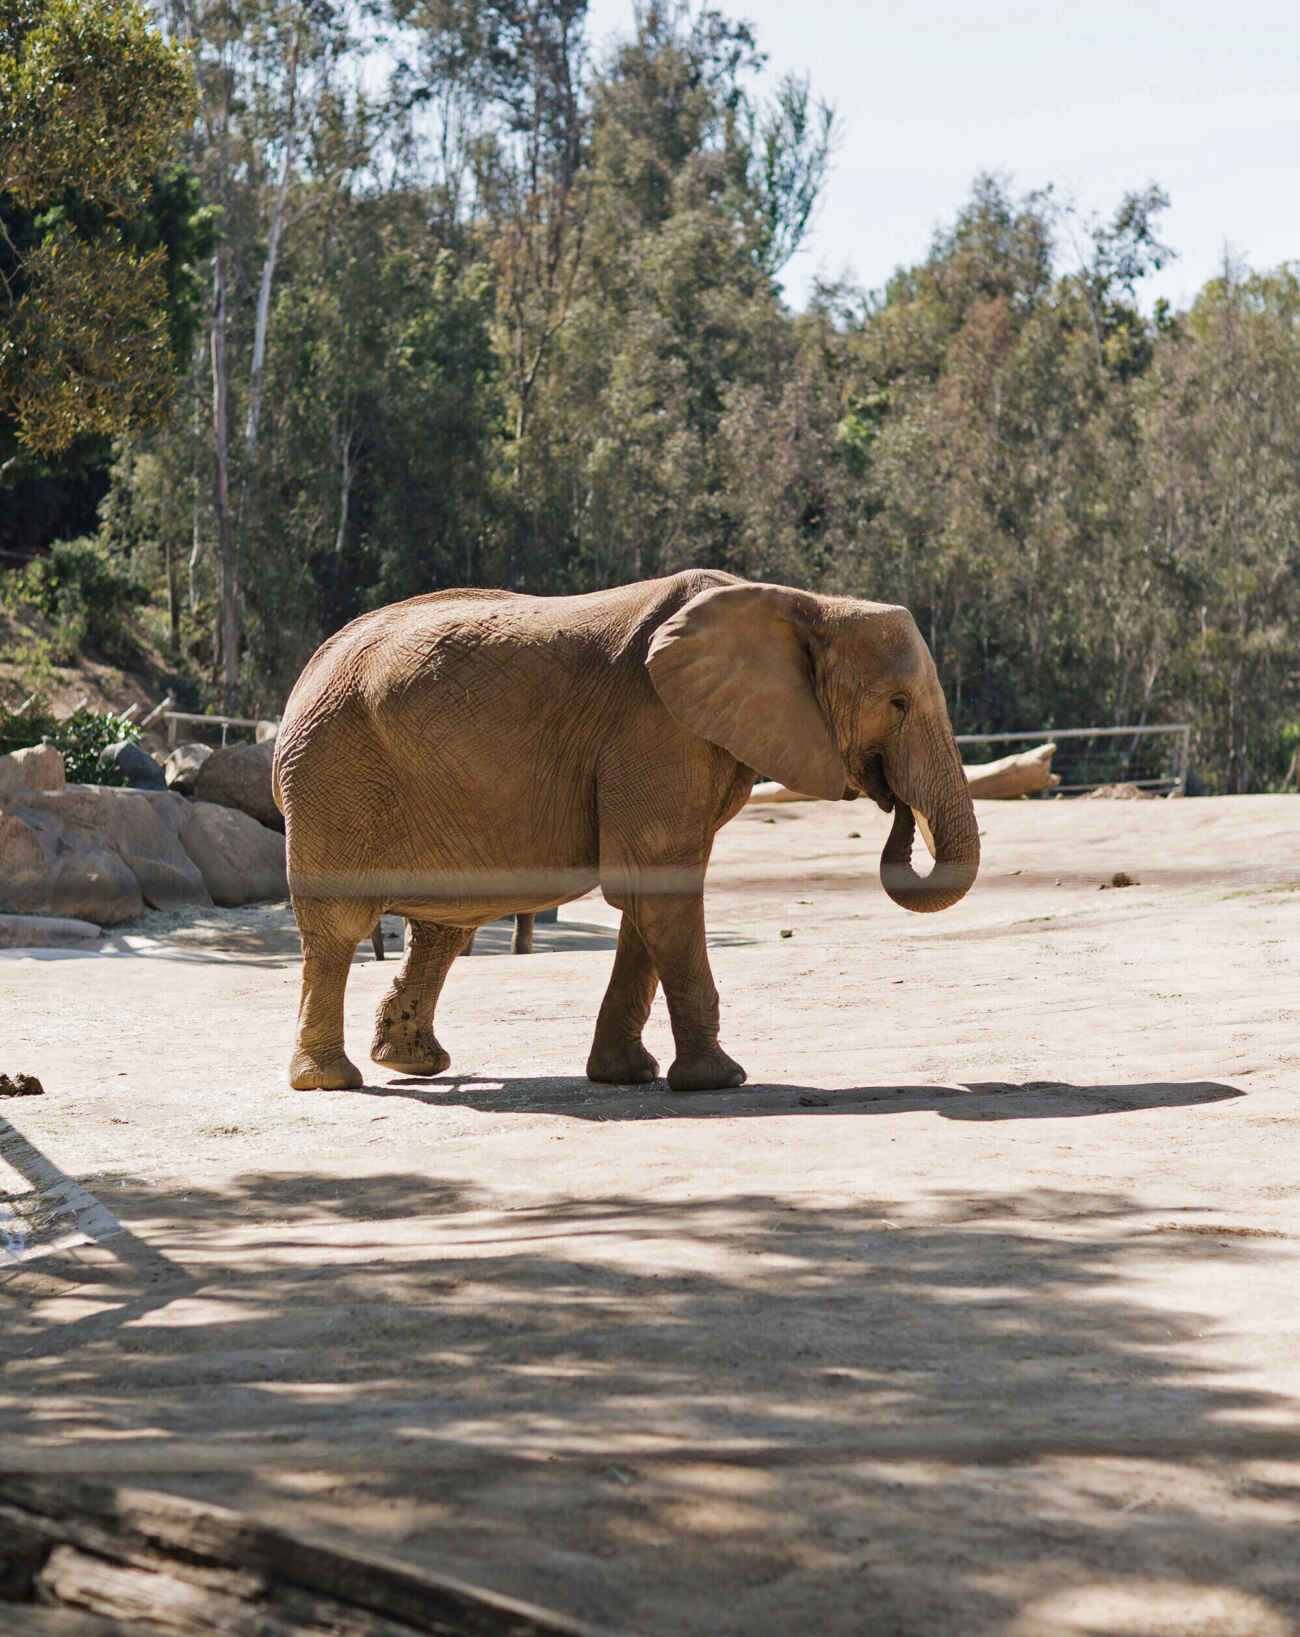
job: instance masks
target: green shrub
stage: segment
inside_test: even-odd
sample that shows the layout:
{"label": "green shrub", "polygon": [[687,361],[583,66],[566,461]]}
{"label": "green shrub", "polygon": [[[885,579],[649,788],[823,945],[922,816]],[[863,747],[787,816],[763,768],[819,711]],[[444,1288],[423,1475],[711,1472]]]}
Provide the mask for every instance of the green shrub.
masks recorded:
{"label": "green shrub", "polygon": [[57,657],[71,663],[86,647],[109,657],[129,657],[133,647],[134,611],[148,600],[148,590],[124,563],[92,538],[55,542],[46,557],[29,563],[20,576],[20,594],[53,623]]}
{"label": "green shrub", "polygon": [[115,769],[100,769],[97,765],[98,754],[109,745],[123,741],[138,741],[141,731],[136,723],[124,720],[113,713],[80,709],[63,721],[58,723],[39,702],[20,713],[0,713],[0,754],[45,742],[54,746],[64,758],[67,781],[125,786],[129,781]]}
{"label": "green shrub", "polygon": [[40,743],[43,738],[52,734],[56,727],[55,720],[38,701],[17,714],[0,711],[0,755]]}
{"label": "green shrub", "polygon": [[63,755],[67,781],[124,786],[130,781],[115,768],[98,768],[97,761],[100,752],[109,745],[125,740],[137,741],[141,730],[134,722],[125,721],[111,712],[97,712],[82,708],[57,726],[46,737]]}

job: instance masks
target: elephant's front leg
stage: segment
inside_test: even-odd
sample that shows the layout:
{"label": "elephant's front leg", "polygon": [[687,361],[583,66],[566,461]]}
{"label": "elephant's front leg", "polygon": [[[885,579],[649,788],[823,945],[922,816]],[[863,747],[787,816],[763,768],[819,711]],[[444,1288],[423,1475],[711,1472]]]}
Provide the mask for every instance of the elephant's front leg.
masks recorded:
{"label": "elephant's front leg", "polygon": [[746,1071],[723,1051],[718,1041],[719,1023],[718,995],[707,958],[702,890],[698,894],[639,894],[624,910],[630,913],[665,991],[677,1055],[666,1076],[672,1091],[723,1089],[743,1084]]}
{"label": "elephant's front leg", "polygon": [[641,1036],[650,1011],[658,980],[655,966],[641,937],[627,913],[622,917],[613,970],[598,1016],[593,1044],[585,1072],[594,1081],[616,1084],[644,1084],[656,1079],[659,1070],[656,1060],[642,1044]]}
{"label": "elephant's front leg", "polygon": [[404,963],[378,1010],[370,1059],[390,1071],[424,1077],[437,1075],[448,1067],[451,1059],[434,1034],[433,1012],[451,963],[473,937],[465,928],[438,923],[409,920],[409,946]]}

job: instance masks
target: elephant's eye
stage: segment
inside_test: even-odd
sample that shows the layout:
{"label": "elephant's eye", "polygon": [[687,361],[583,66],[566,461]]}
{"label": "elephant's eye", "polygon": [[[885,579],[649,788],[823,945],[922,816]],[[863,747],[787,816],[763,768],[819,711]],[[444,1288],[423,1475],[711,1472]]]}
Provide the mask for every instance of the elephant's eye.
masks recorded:
{"label": "elephant's eye", "polygon": [[909,701],[906,695],[899,694],[892,697],[890,701],[890,705],[901,714],[905,713],[908,706]]}

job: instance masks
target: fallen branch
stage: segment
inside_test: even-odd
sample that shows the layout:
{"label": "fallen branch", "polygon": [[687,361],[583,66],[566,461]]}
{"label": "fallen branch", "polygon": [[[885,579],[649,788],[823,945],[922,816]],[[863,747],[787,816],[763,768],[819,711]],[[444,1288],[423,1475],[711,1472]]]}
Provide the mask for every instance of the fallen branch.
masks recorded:
{"label": "fallen branch", "polygon": [[[1060,777],[1051,772],[1050,764],[1057,745],[1049,742],[1028,751],[1011,755],[990,763],[964,767],[972,796],[979,799],[1012,799],[1059,785]],[[794,802],[819,799],[792,790],[774,781],[758,781],[754,787],[748,803]]]}
{"label": "fallen branch", "polygon": [[973,797],[980,799],[1011,799],[1060,785],[1060,776],[1052,773],[1050,764],[1057,745],[1049,742],[1028,751],[1007,756],[996,761],[964,768]]}

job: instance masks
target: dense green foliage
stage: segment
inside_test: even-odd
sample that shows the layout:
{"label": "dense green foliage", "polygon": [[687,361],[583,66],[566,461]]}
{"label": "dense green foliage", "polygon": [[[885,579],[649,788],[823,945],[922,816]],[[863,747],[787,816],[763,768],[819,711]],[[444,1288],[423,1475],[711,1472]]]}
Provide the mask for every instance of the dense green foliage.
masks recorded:
{"label": "dense green foliage", "polygon": [[45,557],[34,560],[16,579],[14,589],[19,600],[26,601],[52,624],[54,657],[65,664],[87,649],[109,658],[130,658],[133,611],[149,600],[149,589],[116,554],[94,538],[56,542]]}
{"label": "dense green foliage", "polygon": [[26,555],[62,531],[77,534],[95,526],[95,508],[105,489],[110,437],[126,428],[165,421],[171,412],[178,369],[187,366],[202,320],[204,289],[196,264],[211,242],[211,224],[199,201],[197,179],[173,158],[175,140],[193,113],[192,75],[183,52],[163,42],[140,7],[123,0],[0,0],[0,550]]}
{"label": "dense green foliage", "polygon": [[45,742],[57,749],[63,757],[66,777],[69,782],[94,783],[124,787],[130,784],[127,776],[115,767],[98,765],[99,754],[110,745],[139,740],[141,729],[133,722],[124,720],[113,713],[79,709],[58,723],[41,707],[31,707],[20,713],[0,714],[0,754]]}
{"label": "dense green foliage", "polygon": [[63,756],[66,776],[69,782],[96,783],[126,787],[130,781],[126,774],[116,767],[99,764],[100,753],[112,744],[137,741],[141,731],[134,722],[124,721],[112,712],[98,712],[82,708],[60,722],[47,739]]}
{"label": "dense green foliage", "polygon": [[[386,13],[397,64],[382,90],[342,5],[213,0],[179,10],[200,103],[185,161],[219,227],[205,271],[201,344],[190,345],[184,277],[173,281],[171,336],[191,365],[163,430],[118,439],[98,545],[166,598],[172,663],[206,675],[211,697],[272,714],[318,641],[365,607],[443,586],[479,582],[541,592],[583,590],[695,564],[909,604],[934,649],[959,732],[1190,720],[1197,768],[1213,790],[1258,790],[1280,784],[1300,731],[1300,289],[1294,274],[1225,267],[1186,313],[1149,312],[1140,283],[1172,254],[1158,237],[1165,196],[1152,185],[1122,197],[1108,220],[1082,221],[1048,192],[1017,198],[1006,180],[984,176],[925,257],[875,294],[828,286],[798,315],[784,303],[779,275],[805,234],[834,149],[834,116],[790,76],[765,98],[753,89],[762,58],[749,26],[667,1],[642,8],[635,35],[593,60],[582,0],[395,0]],[[107,650],[131,600],[126,590],[84,641]],[[172,221],[203,222],[192,197],[175,196]]]}
{"label": "dense green foliage", "polygon": [[189,344],[195,296],[181,258],[169,259],[166,240],[175,243],[195,203],[185,178],[165,169],[174,136],[193,110],[191,80],[183,54],[162,41],[140,6],[116,0],[0,0],[0,409],[0,462],[63,455],[78,439],[160,419],[170,399],[174,348]]}

